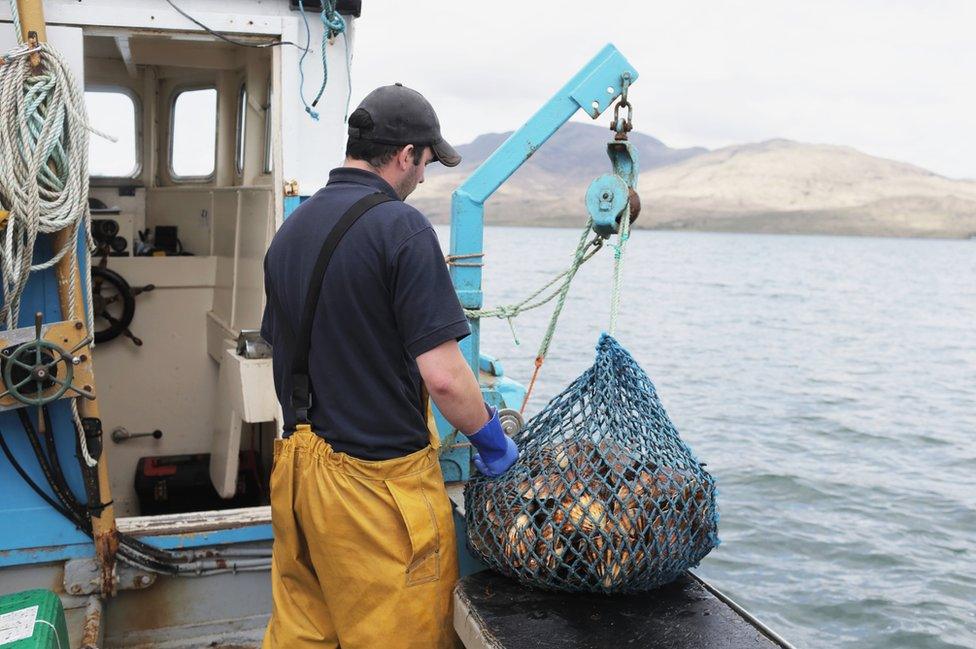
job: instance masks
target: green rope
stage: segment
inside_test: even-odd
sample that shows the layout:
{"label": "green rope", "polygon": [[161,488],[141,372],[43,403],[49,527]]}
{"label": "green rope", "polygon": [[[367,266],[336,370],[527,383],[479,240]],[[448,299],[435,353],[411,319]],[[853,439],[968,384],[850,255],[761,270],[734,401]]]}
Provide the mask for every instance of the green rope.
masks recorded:
{"label": "green rope", "polygon": [[614,249],[614,268],[612,284],[610,318],[610,323],[609,332],[611,336],[615,334],[619,311],[620,299],[622,284],[622,274],[623,258],[625,247],[630,235],[630,222],[629,213],[624,213],[621,218],[618,234],[618,243],[612,246]]}
{"label": "green rope", "polygon": [[[535,369],[521,405],[520,412],[524,412],[555,333],[558,320],[564,307],[571,283],[581,266],[595,255],[603,247],[603,238],[598,236],[587,242],[593,224],[592,217],[587,223],[581,235],[570,266],[567,270],[562,272],[541,288],[519,303],[486,310],[466,310],[467,317],[502,317],[507,319],[512,330],[517,346],[519,342],[513,326],[513,318],[523,312],[543,305],[554,299],[557,301],[535,359]],[[538,297],[557,284],[556,288],[544,297]]]}
{"label": "green rope", "polygon": [[543,355],[548,350],[555,328],[555,323],[561,312],[571,283],[580,267],[590,259],[602,248],[604,240],[598,236],[587,242],[592,222],[589,221],[581,236],[570,267],[557,275],[540,288],[519,302],[514,304],[497,306],[489,309],[466,309],[465,314],[470,318],[497,318],[506,319],[511,327],[516,344],[520,342],[514,330],[513,319],[526,311],[541,307],[555,299],[559,298],[540,351]]}
{"label": "green rope", "polygon": [[[556,329],[557,322],[564,306],[571,283],[579,269],[585,261],[586,241],[592,225],[592,218],[589,219],[580,239],[571,265],[567,272],[565,280],[558,293],[558,300],[552,314],[548,327],[537,354],[537,359],[544,359],[548,351]],[[597,238],[601,243],[602,248],[602,238]]]}
{"label": "green rope", "polygon": [[[513,322],[514,318],[526,311],[543,306],[554,299],[557,301],[539,348],[535,362],[536,368],[525,396],[521,410],[524,411],[542,365],[550,348],[571,284],[580,267],[595,255],[603,246],[604,239],[598,236],[588,241],[593,222],[591,218],[582,233],[569,268],[557,275],[543,286],[518,303],[486,309],[465,309],[468,318],[484,318],[493,317],[506,319],[511,327],[516,346],[520,344]],[[611,296],[611,309],[609,330],[611,335],[615,332],[619,310],[622,279],[622,269],[625,246],[630,234],[630,225],[629,214],[623,214],[618,232],[618,243],[613,245],[614,251],[614,267]],[[478,255],[466,255],[466,257],[481,257]]]}

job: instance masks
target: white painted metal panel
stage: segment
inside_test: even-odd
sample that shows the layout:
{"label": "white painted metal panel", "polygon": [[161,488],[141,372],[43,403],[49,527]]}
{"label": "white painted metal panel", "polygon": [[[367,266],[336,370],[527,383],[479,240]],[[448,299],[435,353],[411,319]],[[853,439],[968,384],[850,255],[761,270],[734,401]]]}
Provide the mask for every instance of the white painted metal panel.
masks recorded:
{"label": "white painted metal panel", "polygon": [[245,359],[237,355],[235,349],[226,349],[221,359],[217,395],[214,404],[214,429],[210,465],[210,476],[215,489],[224,499],[235,496],[239,459],[241,432],[244,424],[274,421],[278,406],[274,385],[271,359]]}
{"label": "white painted metal panel", "polygon": [[[83,3],[76,0],[44,0],[45,19],[49,26],[57,24],[133,28],[152,30],[203,32],[200,28],[181,15],[164,0],[141,0],[137,2],[121,3],[114,0],[87,0]],[[247,35],[275,35],[281,32],[281,16],[291,13],[287,2],[265,3],[260,0],[236,0],[232,4],[222,0],[182,0],[178,4],[186,11],[215,31]],[[11,12],[6,2],[0,5],[0,18],[8,20]],[[231,4],[235,7],[231,13],[228,9]]]}
{"label": "white painted metal panel", "polygon": [[259,328],[263,312],[264,288],[263,260],[269,242],[268,238],[269,224],[273,217],[273,205],[271,189],[241,189],[241,211],[238,235],[237,272],[234,290],[235,316],[231,327],[235,330]]}
{"label": "white painted metal panel", "polygon": [[[139,348],[125,338],[98,345],[93,353],[100,407],[110,464],[111,489],[117,513],[122,516],[138,513],[133,479],[139,457],[209,452],[212,444],[212,410],[218,378],[218,366],[207,353],[207,340],[203,334],[207,313],[213,300],[213,288],[163,287],[139,296],[131,329],[145,343]],[[109,265],[135,281],[155,276],[164,284],[196,281],[193,277],[172,275],[167,281],[164,268],[181,259],[188,264],[179,271],[196,267],[202,275],[211,273],[212,261],[183,258],[110,258]],[[163,438],[142,437],[117,443],[110,441],[109,432],[119,425],[133,432],[163,431]],[[153,261],[159,262],[160,274],[152,272]],[[127,276],[128,269],[138,270]]]}
{"label": "white painted metal panel", "polygon": [[197,256],[211,255],[213,190],[209,188],[191,187],[167,188],[151,188],[147,191],[146,226],[151,229],[159,225],[178,227],[178,235],[185,251]]}
{"label": "white painted metal panel", "polygon": [[[280,51],[282,67],[282,94],[281,134],[284,157],[283,180],[298,180],[301,195],[312,195],[327,182],[329,170],[343,163],[346,135],[345,111],[348,96],[347,43],[351,53],[354,41],[354,25],[350,19],[345,37],[339,37],[327,49],[328,85],[322,99],[315,109],[320,113],[320,121],[313,121],[299,100],[299,79],[297,73],[300,52],[294,48],[284,48]],[[306,97],[310,101],[318,87],[321,71],[320,55],[317,51],[306,57]],[[284,39],[305,41],[304,28],[296,21],[284,21]],[[313,48],[321,41],[322,26],[320,20],[311,21]]]}
{"label": "white painted metal panel", "polygon": [[[142,256],[140,257],[108,257],[107,267],[119,273],[134,287],[152,284],[158,289],[179,288],[198,288],[213,289],[216,272],[216,258],[211,256],[175,257],[160,257]],[[140,295],[137,299],[137,313],[139,304],[144,299]]]}
{"label": "white painted metal panel", "polygon": [[213,253],[217,258],[217,266],[216,283],[212,310],[222,321],[229,324],[233,322],[233,286],[236,262],[235,258],[238,215],[238,192],[221,191],[214,194],[213,208]]}

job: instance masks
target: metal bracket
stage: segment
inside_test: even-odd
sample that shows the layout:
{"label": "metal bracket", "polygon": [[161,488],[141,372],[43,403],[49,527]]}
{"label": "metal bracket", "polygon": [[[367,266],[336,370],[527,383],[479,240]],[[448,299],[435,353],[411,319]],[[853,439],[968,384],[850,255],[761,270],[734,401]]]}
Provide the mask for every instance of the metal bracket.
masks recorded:
{"label": "metal bracket", "polygon": [[[630,80],[636,80],[638,73],[617,49],[605,49],[601,52],[602,58],[591,71],[570,94],[571,98],[586,112],[594,119],[598,118],[613,102],[620,95],[623,88],[619,80],[626,74]],[[607,79],[619,81],[608,83]]]}
{"label": "metal bracket", "polygon": [[[69,595],[88,595],[102,593],[102,568],[97,559],[93,558],[69,560],[65,562],[63,582],[65,590]],[[115,578],[115,585],[117,590],[135,590],[148,588],[156,581],[156,574],[139,570],[117,561],[114,568]]]}
{"label": "metal bracket", "polygon": [[238,337],[236,347],[236,353],[240,356],[246,359],[267,359],[272,357],[272,350],[270,344],[264,340],[261,336],[260,330],[246,329],[242,329]]}
{"label": "metal bracket", "polygon": [[615,140],[607,143],[607,153],[611,161],[614,174],[622,178],[629,188],[634,188],[637,182],[639,171],[639,156],[637,150],[635,150],[629,141],[617,141]]}

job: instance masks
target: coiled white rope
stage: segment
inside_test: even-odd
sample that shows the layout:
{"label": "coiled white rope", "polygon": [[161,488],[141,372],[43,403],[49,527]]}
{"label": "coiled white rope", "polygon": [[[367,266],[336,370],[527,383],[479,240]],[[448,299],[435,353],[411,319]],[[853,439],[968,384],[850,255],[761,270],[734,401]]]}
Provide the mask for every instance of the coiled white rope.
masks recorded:
{"label": "coiled white rope", "polygon": [[[28,56],[10,57],[0,69],[0,206],[8,212],[0,244],[0,267],[2,271],[3,302],[0,314],[8,329],[18,325],[21,297],[31,272],[52,267],[68,254],[73,266],[78,264],[77,239],[82,230],[90,250],[93,246],[90,235],[90,213],[88,207],[88,129],[83,96],[62,57],[50,45],[38,45],[43,71],[33,75]],[[35,259],[35,245],[39,234],[52,234],[66,228],[71,232],[63,246],[47,259]],[[75,296],[77,276],[72,272],[66,317],[79,317]],[[84,283],[85,298],[90,302],[90,281]],[[89,311],[84,317],[92,332],[91,316]]]}
{"label": "coiled white rope", "polygon": [[[33,69],[24,47],[5,56],[0,67],[0,208],[8,212],[0,234],[0,270],[2,274],[3,303],[0,307],[0,318],[8,330],[18,327],[21,296],[32,272],[50,268],[67,256],[72,270],[79,265],[78,240],[82,233],[89,251],[94,247],[90,231],[88,158],[89,150],[89,130],[83,95],[67,64],[55,48],[43,43],[31,49],[41,58],[38,73]],[[90,274],[71,272],[65,319],[84,318],[89,334],[94,331],[92,310],[76,303],[77,283],[80,274],[85,301],[90,305],[92,300]],[[69,234],[62,246],[43,260],[35,250],[38,235],[55,233],[68,228]],[[71,412],[79,438],[79,445],[86,464],[92,468],[97,462],[89,453],[78,413],[76,399],[71,399]],[[19,40],[21,32],[15,2],[10,2]]]}

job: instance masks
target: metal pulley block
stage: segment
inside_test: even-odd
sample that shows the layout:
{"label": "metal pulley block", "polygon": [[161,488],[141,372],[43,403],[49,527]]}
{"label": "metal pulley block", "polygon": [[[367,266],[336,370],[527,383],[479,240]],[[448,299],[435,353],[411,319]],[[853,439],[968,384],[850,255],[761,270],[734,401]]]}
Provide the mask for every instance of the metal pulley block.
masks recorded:
{"label": "metal pulley block", "polygon": [[[632,78],[628,72],[621,77],[621,93],[620,100],[614,108],[614,115],[610,127],[614,134],[614,140],[607,143],[607,152],[614,172],[599,177],[592,182],[586,193],[586,206],[593,220],[593,230],[600,236],[606,238],[618,232],[621,221],[625,214],[629,214],[630,224],[636,219],[640,211],[641,204],[636,189],[639,170],[639,155],[628,140],[628,133],[633,129],[633,107],[628,98],[628,91]],[[626,118],[621,116],[621,108],[627,108]]]}
{"label": "metal pulley block", "polygon": [[614,172],[600,176],[591,183],[586,194],[586,206],[593,220],[593,231],[603,237],[608,237],[618,231],[621,218],[628,213],[631,224],[640,212],[640,201],[635,190],[639,168],[637,152],[628,141],[613,140],[607,144],[607,150]]}
{"label": "metal pulley block", "polygon": [[595,179],[590,185],[586,194],[586,202],[587,208],[593,220],[593,229],[599,236],[608,237],[617,231],[620,216],[628,206],[629,189],[623,179],[615,174],[605,174]]}

